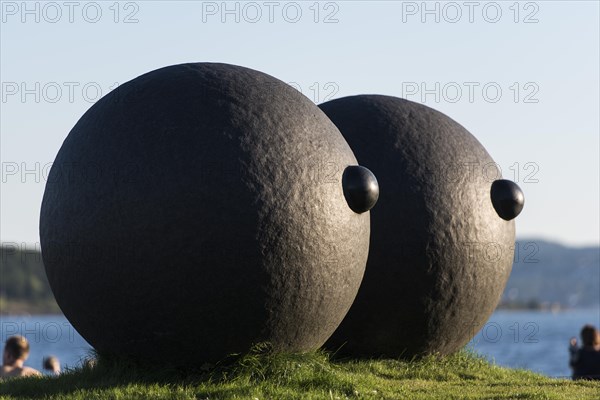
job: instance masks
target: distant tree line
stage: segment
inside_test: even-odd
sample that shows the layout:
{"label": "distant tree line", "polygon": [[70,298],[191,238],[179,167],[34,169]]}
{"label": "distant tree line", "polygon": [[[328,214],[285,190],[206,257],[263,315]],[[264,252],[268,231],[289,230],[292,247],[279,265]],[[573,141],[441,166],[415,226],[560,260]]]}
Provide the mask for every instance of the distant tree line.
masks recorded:
{"label": "distant tree line", "polygon": [[3,244],[0,248],[0,313],[37,313],[60,312],[49,285],[45,272],[41,254],[38,250],[24,249],[16,244]]}

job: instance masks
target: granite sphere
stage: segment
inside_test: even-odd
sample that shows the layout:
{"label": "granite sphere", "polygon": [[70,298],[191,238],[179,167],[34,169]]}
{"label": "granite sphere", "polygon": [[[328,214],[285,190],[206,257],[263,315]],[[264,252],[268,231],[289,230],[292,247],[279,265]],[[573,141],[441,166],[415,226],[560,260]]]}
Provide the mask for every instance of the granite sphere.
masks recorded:
{"label": "granite sphere", "polygon": [[50,172],[41,207],[40,234],[46,273],[57,301],[67,318],[88,342],[100,352],[157,362],[188,365],[218,360],[230,354],[248,350],[253,343],[268,342],[278,351],[304,351],[319,348],[338,326],[354,300],[366,265],[369,237],[369,212],[355,213],[348,205],[341,180],[346,168],[358,164],[353,153],[333,123],[312,102],[290,86],[264,73],[233,65],[209,63],[189,63],[162,68],[133,79],[106,95],[84,114],[65,139]]}
{"label": "granite sphere", "polygon": [[[466,344],[485,323],[497,305],[511,271],[515,233],[514,220],[504,219],[495,211],[490,192],[493,182],[501,179],[498,168],[483,146],[462,126],[447,116],[429,107],[395,97],[375,95],[362,95],[338,99],[319,105],[339,129],[353,150],[360,164],[373,172],[379,182],[380,192],[378,203],[371,212],[371,240],[366,272],[356,299],[349,312],[326,346],[341,356],[378,357],[411,357],[434,353],[445,354],[454,352]],[[512,201],[506,190],[498,190],[497,201]],[[504,207],[511,210],[519,207],[511,203]]]}

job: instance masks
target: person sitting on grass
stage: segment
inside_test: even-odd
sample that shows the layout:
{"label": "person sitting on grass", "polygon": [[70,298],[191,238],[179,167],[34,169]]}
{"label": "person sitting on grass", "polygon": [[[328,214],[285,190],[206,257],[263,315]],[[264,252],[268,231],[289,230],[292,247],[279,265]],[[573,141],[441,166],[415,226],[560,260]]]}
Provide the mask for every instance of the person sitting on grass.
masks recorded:
{"label": "person sitting on grass", "polygon": [[29,367],[23,365],[29,355],[29,342],[22,336],[12,336],[6,340],[3,356],[3,364],[0,370],[0,378],[35,376],[41,376],[41,372]]}
{"label": "person sitting on grass", "polygon": [[585,325],[582,329],[580,334],[583,344],[582,348],[578,348],[576,338],[572,338],[570,344],[570,351],[571,355],[570,360],[570,365],[573,370],[573,380],[581,379],[600,380],[600,333],[593,325]]}
{"label": "person sitting on grass", "polygon": [[44,357],[43,362],[43,369],[48,371],[52,373],[54,375],[59,375],[61,370],[60,369],[60,363],[57,357],[53,356],[47,356],[49,357]]}

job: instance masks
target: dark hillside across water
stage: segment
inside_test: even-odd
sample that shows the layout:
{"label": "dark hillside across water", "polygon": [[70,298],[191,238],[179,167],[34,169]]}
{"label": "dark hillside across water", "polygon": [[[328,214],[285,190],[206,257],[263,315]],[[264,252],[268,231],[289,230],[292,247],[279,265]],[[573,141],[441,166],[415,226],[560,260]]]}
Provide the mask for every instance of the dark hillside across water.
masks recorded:
{"label": "dark hillside across water", "polygon": [[596,246],[584,247],[569,247],[553,242],[533,238],[517,240],[515,259],[510,277],[502,297],[501,305],[505,308],[596,308],[600,307],[600,247]]}

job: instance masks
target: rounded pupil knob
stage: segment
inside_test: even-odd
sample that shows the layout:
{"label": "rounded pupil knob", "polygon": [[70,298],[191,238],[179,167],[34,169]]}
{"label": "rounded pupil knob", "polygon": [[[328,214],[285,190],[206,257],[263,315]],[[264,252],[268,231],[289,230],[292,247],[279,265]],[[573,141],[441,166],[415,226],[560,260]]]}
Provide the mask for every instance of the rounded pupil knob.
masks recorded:
{"label": "rounded pupil knob", "polygon": [[375,175],[367,168],[360,166],[348,166],[343,173],[342,180],[343,192],[346,200],[350,208],[357,213],[363,213],[371,209],[377,202],[379,195],[379,186]]}
{"label": "rounded pupil knob", "polygon": [[490,195],[491,195],[492,204],[498,215],[503,219],[509,221],[518,216],[522,210],[524,205],[524,194],[517,184],[509,180],[501,179],[502,180],[497,180],[492,183]]}

